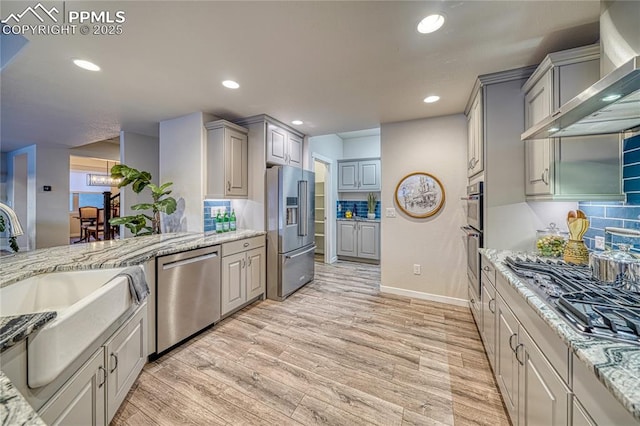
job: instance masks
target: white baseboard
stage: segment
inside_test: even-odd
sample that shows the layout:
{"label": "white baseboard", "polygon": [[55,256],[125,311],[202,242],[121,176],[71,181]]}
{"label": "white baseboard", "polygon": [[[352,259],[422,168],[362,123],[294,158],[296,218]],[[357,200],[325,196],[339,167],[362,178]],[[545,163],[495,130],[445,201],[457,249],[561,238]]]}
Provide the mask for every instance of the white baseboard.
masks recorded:
{"label": "white baseboard", "polygon": [[465,299],[462,299],[445,296],[438,295],[427,293],[404,289],[386,286],[380,286],[380,292],[387,293],[404,296],[412,298],[437,302],[459,306],[468,307],[469,305],[469,301]]}

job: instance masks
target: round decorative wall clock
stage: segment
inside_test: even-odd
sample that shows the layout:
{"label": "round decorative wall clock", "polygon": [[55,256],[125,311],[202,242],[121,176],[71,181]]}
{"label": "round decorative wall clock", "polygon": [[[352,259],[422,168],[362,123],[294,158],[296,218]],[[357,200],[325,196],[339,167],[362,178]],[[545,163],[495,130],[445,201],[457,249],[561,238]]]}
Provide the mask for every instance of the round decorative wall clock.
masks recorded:
{"label": "round decorative wall clock", "polygon": [[407,215],[416,218],[426,218],[434,215],[441,209],[444,204],[445,198],[445,191],[440,181],[434,176],[430,174],[422,172],[414,172],[401,179],[396,188],[395,195],[395,200],[398,207]]}

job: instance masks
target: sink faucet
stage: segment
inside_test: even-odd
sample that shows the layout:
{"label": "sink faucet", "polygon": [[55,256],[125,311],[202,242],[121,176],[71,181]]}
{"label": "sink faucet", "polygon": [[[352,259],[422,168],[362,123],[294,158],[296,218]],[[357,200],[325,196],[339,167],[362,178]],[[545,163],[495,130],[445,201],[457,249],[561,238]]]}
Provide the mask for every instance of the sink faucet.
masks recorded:
{"label": "sink faucet", "polygon": [[8,219],[8,223],[10,230],[10,237],[15,237],[25,234],[21,226],[17,215],[13,209],[4,203],[0,202],[0,211],[4,213]]}

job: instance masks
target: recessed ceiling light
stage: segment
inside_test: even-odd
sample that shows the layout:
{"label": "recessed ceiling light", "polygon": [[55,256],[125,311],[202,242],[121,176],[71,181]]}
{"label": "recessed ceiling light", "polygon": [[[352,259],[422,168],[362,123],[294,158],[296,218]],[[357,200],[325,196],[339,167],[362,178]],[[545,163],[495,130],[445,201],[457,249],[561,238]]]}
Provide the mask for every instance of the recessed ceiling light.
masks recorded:
{"label": "recessed ceiling light", "polygon": [[84,60],[78,59],[72,60],[75,65],[86,70],[93,71],[100,71],[101,68],[97,65],[91,62]]}
{"label": "recessed ceiling light", "polygon": [[444,23],[444,16],[437,14],[433,14],[435,15],[430,15],[426,17],[418,24],[417,29],[419,33],[425,34],[434,32],[441,28]]}
{"label": "recessed ceiling light", "polygon": [[620,98],[622,96],[618,94],[612,94],[607,96],[606,95],[603,99],[602,97],[602,101],[607,102],[611,102],[616,100]]}
{"label": "recessed ceiling light", "polygon": [[237,89],[241,86],[238,83],[232,80],[226,80],[222,82],[222,85],[228,88],[233,89]]}
{"label": "recessed ceiling light", "polygon": [[303,123],[303,121],[299,120],[293,120],[291,123],[295,125],[302,125]]}
{"label": "recessed ceiling light", "polygon": [[426,97],[424,100],[425,103],[432,103],[437,102],[440,98],[440,97],[436,95],[433,95]]}

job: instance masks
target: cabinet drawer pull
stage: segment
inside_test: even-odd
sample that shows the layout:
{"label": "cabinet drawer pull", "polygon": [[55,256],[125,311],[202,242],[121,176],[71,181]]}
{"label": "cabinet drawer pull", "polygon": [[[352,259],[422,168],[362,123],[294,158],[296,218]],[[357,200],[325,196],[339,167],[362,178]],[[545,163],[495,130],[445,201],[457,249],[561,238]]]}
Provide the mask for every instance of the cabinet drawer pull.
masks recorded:
{"label": "cabinet drawer pull", "polygon": [[545,185],[548,185],[549,183],[548,179],[549,169],[547,168],[542,172],[541,179]]}
{"label": "cabinet drawer pull", "polygon": [[99,366],[99,371],[101,371],[103,380],[102,382],[98,384],[98,388],[101,388],[106,383],[107,377],[107,373],[106,369],[101,366]]}
{"label": "cabinet drawer pull", "polygon": [[510,336],[509,341],[509,345],[513,352],[514,350],[514,353],[516,349],[514,348],[513,343],[512,341],[514,337],[517,337],[517,333],[514,333]]}
{"label": "cabinet drawer pull", "polygon": [[491,304],[491,302],[494,302],[494,307],[495,305],[495,303],[496,299],[493,299],[489,300],[488,304],[488,308],[490,311],[490,312],[495,314],[495,308],[492,309]]}
{"label": "cabinet drawer pull", "polygon": [[489,272],[491,269],[489,266],[484,266],[482,269],[485,271]]}
{"label": "cabinet drawer pull", "polygon": [[114,372],[117,369],[118,365],[118,357],[115,353],[111,353],[110,356],[111,357],[115,360],[115,364],[113,368],[110,370],[110,374]]}
{"label": "cabinet drawer pull", "polygon": [[519,354],[518,350],[519,348],[525,346],[523,345],[525,344],[521,343],[517,345],[514,351],[515,355],[515,356],[517,360],[520,365],[524,365],[524,362],[520,360],[519,355],[517,354]]}
{"label": "cabinet drawer pull", "polygon": [[242,245],[245,247],[249,247],[250,243],[246,242]]}

